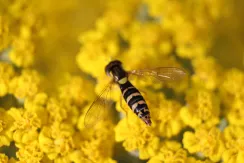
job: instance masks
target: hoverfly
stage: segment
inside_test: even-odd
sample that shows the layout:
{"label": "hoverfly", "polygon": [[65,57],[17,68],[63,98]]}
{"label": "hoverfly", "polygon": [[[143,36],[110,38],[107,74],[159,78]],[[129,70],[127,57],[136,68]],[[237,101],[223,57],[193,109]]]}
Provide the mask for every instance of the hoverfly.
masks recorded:
{"label": "hoverfly", "polygon": [[91,105],[87,112],[85,116],[84,121],[85,126],[93,126],[100,117],[105,108],[109,107],[108,102],[105,100],[111,88],[111,85],[115,83],[119,86],[123,97],[125,101],[134,113],[141,119],[147,124],[145,125],[151,126],[150,113],[146,102],[138,89],[132,85],[128,78],[130,75],[143,76],[148,76],[153,77],[161,81],[174,81],[182,79],[186,73],[182,69],[174,67],[160,67],[149,69],[133,70],[128,72],[123,69],[122,64],[119,60],[114,60],[109,63],[105,68],[105,73],[113,79],[104,89],[101,93],[94,101]]}

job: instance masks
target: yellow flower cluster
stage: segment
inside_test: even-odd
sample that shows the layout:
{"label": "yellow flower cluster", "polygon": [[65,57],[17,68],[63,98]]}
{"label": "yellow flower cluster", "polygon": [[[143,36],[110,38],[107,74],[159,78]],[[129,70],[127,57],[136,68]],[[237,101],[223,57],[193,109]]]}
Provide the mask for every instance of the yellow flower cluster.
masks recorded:
{"label": "yellow flower cluster", "polygon": [[201,152],[204,156],[205,157],[209,157],[212,161],[216,162],[220,160],[224,150],[224,143],[222,139],[220,131],[216,128],[207,129],[207,130],[203,128],[197,128],[199,129],[195,130],[195,133],[189,132],[185,132],[184,135],[183,143],[185,148],[191,153]]}
{"label": "yellow flower cluster", "polygon": [[223,154],[223,160],[226,162],[243,162],[244,159],[243,154],[243,138],[244,133],[243,131],[243,127],[233,126],[235,125],[231,125],[227,127],[224,132],[224,139],[226,142],[226,149]]}
{"label": "yellow flower cluster", "polygon": [[219,102],[218,98],[214,93],[207,90],[201,90],[201,87],[197,89],[189,90],[186,94],[186,98],[187,106],[184,106],[181,110],[181,117],[186,124],[194,128],[196,128],[202,125],[204,125],[207,127],[211,127],[219,123],[220,109]]}
{"label": "yellow flower cluster", "polygon": [[12,37],[9,31],[9,22],[7,21],[10,21],[6,18],[4,18],[1,14],[0,16],[0,50],[2,51],[7,48],[12,38],[10,37]]}
{"label": "yellow flower cluster", "polygon": [[3,163],[15,163],[15,160],[11,158],[12,159],[8,159],[8,155],[7,157],[5,154],[0,153],[0,162]]}
{"label": "yellow flower cluster", "polygon": [[244,124],[242,120],[243,112],[242,108],[244,105],[243,96],[244,98],[244,91],[242,87],[242,83],[244,82],[244,73],[236,69],[232,69],[228,71],[227,71],[223,79],[224,83],[223,81],[222,86],[220,90],[221,93],[220,94],[223,99],[223,103],[225,104],[225,112],[226,116],[229,121],[229,123],[235,125],[239,126],[243,126]]}
{"label": "yellow flower cluster", "polygon": [[[71,0],[66,2],[42,0],[13,0],[0,2],[0,163],[105,163],[128,162],[133,159],[144,162],[153,163],[212,163],[216,162],[237,163],[244,163],[244,87],[244,65],[233,67],[221,63],[223,42],[231,32],[225,29],[238,29],[243,26],[243,21],[234,20],[243,16],[239,12],[239,5],[229,0],[201,1],[188,0],[184,1],[152,0],[108,0],[101,2],[96,0],[86,1]],[[116,59],[120,60],[127,71],[137,69],[161,67],[179,67],[186,71],[185,79],[175,82],[161,82],[154,78],[129,74],[129,81],[140,90],[148,105],[151,117],[152,126],[148,126],[132,112],[128,105],[124,101],[119,89],[105,73],[105,66],[111,61]],[[243,44],[239,42],[234,46],[242,51],[238,56],[243,57]],[[93,110],[89,110],[96,98],[101,104]],[[94,126],[85,126],[86,119],[96,122]],[[87,10],[91,8],[95,11],[92,14]],[[241,35],[243,28],[236,32]],[[231,27],[226,28],[224,21]],[[232,62],[231,53],[228,60]],[[232,35],[233,40],[238,36]]]}
{"label": "yellow flower cluster", "polygon": [[7,63],[1,62],[0,65],[0,95],[1,97],[7,94],[10,90],[10,84],[9,84],[14,76],[15,74],[14,69],[11,65]]}

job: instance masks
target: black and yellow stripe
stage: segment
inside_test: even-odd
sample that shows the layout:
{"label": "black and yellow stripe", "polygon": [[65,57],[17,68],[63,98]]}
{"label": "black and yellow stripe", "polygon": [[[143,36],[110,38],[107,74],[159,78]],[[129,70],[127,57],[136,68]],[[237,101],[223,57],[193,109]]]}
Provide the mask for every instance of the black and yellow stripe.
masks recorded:
{"label": "black and yellow stripe", "polygon": [[150,115],[148,107],[143,97],[139,91],[139,90],[134,87],[128,80],[127,82],[123,84],[119,84],[122,94],[125,100],[129,106],[136,115],[141,118],[146,117],[150,118]]}

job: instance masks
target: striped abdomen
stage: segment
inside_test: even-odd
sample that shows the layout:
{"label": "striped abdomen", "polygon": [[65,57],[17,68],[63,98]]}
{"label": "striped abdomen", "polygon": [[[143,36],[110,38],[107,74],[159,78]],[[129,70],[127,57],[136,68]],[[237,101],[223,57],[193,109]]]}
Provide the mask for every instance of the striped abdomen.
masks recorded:
{"label": "striped abdomen", "polygon": [[123,96],[126,102],[135,114],[140,118],[148,125],[150,126],[151,124],[150,115],[148,107],[143,97],[137,89],[128,81],[124,84],[120,84],[120,88]]}

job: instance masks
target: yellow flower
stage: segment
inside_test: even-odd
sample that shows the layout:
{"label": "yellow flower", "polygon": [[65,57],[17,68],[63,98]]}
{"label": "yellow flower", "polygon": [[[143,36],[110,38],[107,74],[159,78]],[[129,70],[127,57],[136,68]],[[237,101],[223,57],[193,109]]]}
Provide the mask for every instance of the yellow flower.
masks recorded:
{"label": "yellow flower", "polygon": [[81,161],[83,160],[87,162],[89,160],[93,162],[114,162],[111,158],[113,153],[113,149],[115,141],[114,138],[114,134],[113,130],[114,126],[109,118],[109,116],[107,117],[103,120],[98,121],[92,128],[84,128],[83,124],[84,122],[84,115],[82,114],[78,123],[78,127],[80,130],[80,132],[76,133],[74,137],[75,144],[75,148],[79,150],[74,151],[73,155],[77,155],[77,153],[80,153],[79,158],[75,159]]}
{"label": "yellow flower", "polygon": [[8,17],[4,18],[6,17],[0,16],[0,51],[2,51],[7,48],[12,40],[12,36],[9,30],[9,24],[8,20],[9,21]]}
{"label": "yellow flower", "polygon": [[146,126],[142,120],[137,117],[133,112],[129,111],[128,111],[127,115],[128,116],[119,121],[119,122],[115,128],[115,139],[118,143],[119,142],[123,141],[123,145],[127,151],[139,150],[139,157],[142,159],[147,159],[155,154],[158,149],[159,141],[159,139],[152,130]]}
{"label": "yellow flower", "polygon": [[3,163],[8,163],[8,157],[4,154],[0,153],[0,162]]}
{"label": "yellow flower", "polygon": [[[68,123],[72,125],[76,124],[78,119],[79,113],[78,107],[74,105],[69,101],[64,101],[57,98],[50,97],[45,105],[45,110],[40,110],[43,115],[42,115],[44,119],[48,118],[48,123],[58,123],[63,122]],[[49,115],[46,115],[47,114]]]}
{"label": "yellow flower", "polygon": [[[146,0],[149,6],[150,12],[153,16],[161,18],[160,22],[163,28],[171,32],[176,45],[177,54],[182,57],[193,58],[205,55],[212,42],[212,38],[213,34],[209,34],[211,31],[211,24],[208,22],[211,22],[211,18],[207,17],[206,10],[209,6],[203,8],[206,2],[194,3],[196,2],[186,1],[187,2],[175,1],[174,2],[168,1],[160,0],[156,2],[150,0]],[[198,19],[196,21],[195,19],[194,15],[198,15]]]}
{"label": "yellow flower", "polygon": [[92,162],[92,161],[86,158],[85,157],[84,153],[82,152],[80,151],[82,150],[75,150],[71,152],[70,153],[69,158],[70,156],[70,161],[72,161],[76,163],[88,163]]}
{"label": "yellow flower", "polygon": [[211,127],[215,125],[219,122],[220,106],[218,97],[212,92],[205,89],[195,89],[197,88],[190,90],[187,92],[186,100],[187,102],[187,106],[183,107],[181,111],[181,117],[186,124],[194,128],[196,128],[200,125],[204,125],[207,127]]}
{"label": "yellow flower", "polygon": [[0,153],[0,162],[3,163],[16,163],[16,160],[12,158],[9,159],[8,156],[4,155],[6,154]]}
{"label": "yellow flower", "polygon": [[24,102],[24,107],[26,110],[27,111],[33,112],[37,114],[39,119],[40,119],[42,125],[46,125],[48,122],[48,112],[46,108],[47,102],[48,102],[48,98],[47,94],[43,93],[39,93],[34,96],[26,98],[26,100]]}
{"label": "yellow flower", "polygon": [[[181,57],[186,58],[194,59],[196,58],[200,58],[206,55],[207,51],[210,47],[212,44],[212,39],[213,35],[209,34],[207,38],[204,34],[205,32],[209,32],[208,35],[211,31],[207,29],[202,30],[201,27],[198,26],[180,15],[181,16],[177,15],[179,17],[176,17],[172,25],[169,22],[169,26],[166,22],[165,24],[166,28],[170,28],[173,24],[173,28],[174,32],[173,35],[175,35],[176,49],[177,54]],[[181,31],[176,29],[179,29],[180,26],[181,30]]]}
{"label": "yellow flower", "polygon": [[56,98],[52,97],[48,97],[47,94],[43,93],[39,93],[34,96],[26,98],[24,105],[27,111],[35,112],[38,116],[41,121],[41,125],[46,125],[55,122],[64,122],[72,124],[76,124],[78,119],[79,113],[78,107],[76,105],[72,104],[72,101]]}
{"label": "yellow flower", "polygon": [[[159,0],[155,1],[151,0],[144,1],[148,4],[150,14],[155,17],[160,18],[162,27],[170,31],[173,35],[173,39],[176,43],[176,47],[178,55],[184,57],[191,58],[195,58],[200,57],[206,55],[207,51],[211,47],[213,43],[213,39],[215,35],[214,26],[220,19],[226,17],[231,11],[230,6],[234,5],[229,1],[224,3],[221,1],[185,1],[173,1]],[[228,2],[228,5],[224,4]]]}
{"label": "yellow flower", "polygon": [[200,57],[193,60],[194,73],[191,78],[192,78],[193,84],[197,85],[195,87],[201,87],[205,88],[209,90],[215,90],[219,85],[222,80],[223,82],[222,76],[223,76],[219,65],[218,65],[213,57]]}
{"label": "yellow flower", "polygon": [[10,64],[6,63],[0,62],[0,96],[3,96],[7,94],[8,92],[9,94],[9,89],[10,85],[9,84],[12,78],[14,77],[15,73],[13,68]]}
{"label": "yellow flower", "polygon": [[238,97],[233,100],[232,106],[229,107],[227,113],[227,115],[226,116],[230,124],[242,126],[244,126],[244,122],[243,118],[244,116],[244,112],[242,108],[244,107],[244,98],[243,100],[244,95],[243,93],[243,97]]}
{"label": "yellow flower", "polygon": [[155,156],[155,155],[157,152],[159,148],[159,144],[160,140],[159,137],[154,137],[149,141],[147,142],[143,148],[139,148],[139,158],[143,160],[148,159],[151,157]]}
{"label": "yellow flower", "polygon": [[71,125],[62,123],[63,124],[55,123],[48,127],[47,126],[43,127],[39,135],[39,141],[40,149],[47,155],[50,160],[59,159],[64,159],[68,157],[70,151],[71,152],[73,150],[74,146],[74,142],[72,138],[73,132],[74,134],[73,128]]}
{"label": "yellow flower", "polygon": [[[44,23],[43,15],[38,12],[36,12],[36,8],[35,8],[37,4],[33,4],[36,3],[33,1],[34,3],[29,3],[30,6],[26,8],[25,12],[24,12],[22,17],[20,18],[22,25],[21,27],[20,25],[20,32],[19,34],[21,38],[30,40],[30,42],[31,40],[36,47],[37,44],[38,39],[40,39],[46,35],[46,27]],[[40,7],[40,2],[39,5],[38,7]]]}
{"label": "yellow flower", "polygon": [[117,34],[112,32],[111,33],[111,29],[107,27],[105,28],[101,26],[96,26],[98,27],[94,30],[89,31],[80,36],[80,41],[82,45],[82,46],[79,53],[76,58],[76,60],[80,69],[89,74],[95,77],[105,76],[105,67],[111,59],[112,56],[112,58],[117,56],[119,52],[120,48],[118,45],[119,45],[119,38]]}
{"label": "yellow flower", "polygon": [[164,163],[162,162],[168,163],[175,162],[188,163],[186,162],[187,158],[187,152],[181,147],[180,143],[173,141],[166,141],[161,144],[161,147],[157,155],[156,155],[149,160],[148,163]]}
{"label": "yellow flower", "polygon": [[46,108],[49,114],[49,122],[61,122],[67,118],[68,116],[67,109],[68,108],[64,107],[64,104],[59,102],[58,99],[52,98],[50,98],[47,103],[47,104]]}
{"label": "yellow flower", "polygon": [[[176,16],[173,14],[180,11],[180,2],[176,3],[178,2],[170,2],[163,0],[154,1],[152,0],[146,0],[144,1],[148,4],[149,8],[150,14],[155,17],[160,16],[166,15],[164,16],[169,19],[170,18],[172,18],[168,15]],[[166,6],[167,4],[168,6],[168,7]],[[169,7],[171,8],[168,8]]]}
{"label": "yellow flower", "polygon": [[215,162],[220,160],[225,149],[223,140],[222,136],[220,132],[217,128],[206,129],[202,128],[199,127],[194,133],[188,131],[184,133],[183,143],[185,148],[191,153],[202,152],[205,157],[209,157],[210,159],[211,160]]}
{"label": "yellow flower", "polygon": [[13,119],[4,109],[0,108],[0,147],[5,146],[3,145],[8,146],[9,146],[11,141],[12,141],[12,137],[13,133],[11,130],[12,122],[13,124]]}
{"label": "yellow flower", "polygon": [[108,0],[106,3],[106,7],[107,7],[102,18],[102,22],[113,29],[120,29],[124,27],[133,21],[134,16],[137,10],[137,8],[140,4],[140,0],[120,0],[114,1]]}
{"label": "yellow flower", "polygon": [[11,80],[10,85],[10,92],[14,94],[16,97],[20,98],[24,98],[33,96],[39,92],[40,88],[41,77],[38,73],[37,71],[33,70],[23,70],[20,76],[16,76]]}
{"label": "yellow flower", "polygon": [[[90,159],[89,160],[89,156],[85,156],[85,154],[80,150],[74,150],[76,151],[72,151],[69,156],[70,161],[72,161],[76,163],[89,163],[93,162],[102,163],[116,163],[116,161],[111,158],[106,158],[102,159],[100,158],[104,156],[100,156],[96,155],[96,151],[92,154],[94,155],[90,157],[94,157],[94,156],[98,158],[94,161]],[[92,150],[94,150],[93,147]]]}
{"label": "yellow flower", "polygon": [[14,36],[12,45],[9,54],[8,54],[11,61],[18,67],[29,67],[33,65],[34,64],[34,60],[36,56],[36,46],[37,38],[39,38],[45,34],[45,29],[44,31],[42,16],[38,15],[34,10],[31,2],[27,4],[27,1],[25,1],[19,0],[20,4],[17,3],[10,5],[10,9],[12,7],[19,11],[16,12],[23,12],[22,14],[23,16],[15,20],[19,27],[18,33]]}
{"label": "yellow flower", "polygon": [[179,48],[177,48],[177,52],[179,55],[179,56],[187,58],[192,58],[197,57],[195,58],[202,57],[207,53],[208,46],[210,45],[204,45],[203,43],[199,43],[192,41],[193,43],[189,45],[185,43],[185,44],[180,45],[176,46]]}
{"label": "yellow flower", "polygon": [[78,121],[80,113],[80,109],[79,106],[77,106],[70,102],[64,102],[63,107],[66,109],[67,113],[67,118],[63,120],[65,121],[62,122],[68,123],[74,125],[76,125]]}
{"label": "yellow flower", "polygon": [[244,92],[243,86],[242,84],[244,81],[244,73],[241,71],[237,69],[230,69],[230,70],[226,72],[223,78],[223,81],[220,88],[222,98],[225,105],[230,106],[232,105],[232,101],[236,99],[234,98],[239,98],[243,96]]}
{"label": "yellow flower", "polygon": [[223,154],[223,158],[224,162],[228,162],[226,163],[233,162],[240,163],[244,161],[244,154],[243,156],[244,150],[244,129],[243,127],[239,127],[231,125],[226,128],[225,127],[224,133],[225,143],[226,149]]}
{"label": "yellow flower", "polygon": [[[129,46],[125,50],[121,58],[124,63],[125,68],[130,70],[134,69],[143,68],[150,68],[154,67],[171,65],[172,66],[177,64],[173,59],[169,57],[169,54],[172,53],[173,47],[169,33],[165,31],[157,24],[149,22],[145,23],[137,22],[133,22],[129,27],[121,31],[122,38]],[[125,64],[130,62],[130,64]],[[147,61],[150,59],[150,62]]]}
{"label": "yellow flower", "polygon": [[[184,127],[185,126],[180,116],[180,110],[181,106],[178,102],[171,100],[166,100],[163,94],[159,93],[155,95],[151,94],[147,94],[145,97],[148,103],[148,106],[151,113],[152,121],[155,132],[158,136],[166,137],[169,138],[173,136],[178,134]],[[149,96],[150,98],[151,99],[147,100]]]}
{"label": "yellow flower", "polygon": [[34,141],[29,144],[25,146],[24,147],[19,149],[17,153],[16,152],[17,158],[18,158],[20,163],[38,163],[42,160],[43,156],[43,153],[40,148],[38,141]]}
{"label": "yellow flower", "polygon": [[[66,100],[70,101],[70,102],[80,106],[85,102],[91,100],[91,99],[95,99],[94,88],[93,84],[88,80],[84,80],[86,79],[76,76],[69,76],[68,78],[68,82],[62,86],[61,85],[60,92],[60,97],[62,100]],[[85,94],[84,91],[84,87],[85,89]]]}
{"label": "yellow flower", "polygon": [[26,10],[30,5],[30,3],[28,1],[24,0],[19,0],[17,1],[12,1],[8,3],[5,4],[10,15],[11,15],[15,18],[20,18]]}
{"label": "yellow flower", "polygon": [[56,163],[66,163],[70,162],[70,160],[69,156],[61,156],[57,158],[53,161]]}
{"label": "yellow flower", "polygon": [[[134,22],[133,24],[132,22],[129,28],[122,31],[122,35],[125,40],[129,42],[130,48],[140,47],[143,48],[147,49],[148,52],[153,51],[157,52],[158,48],[157,45],[158,45],[163,42],[165,42],[169,43],[170,41],[170,37],[167,32],[168,31],[162,31],[160,25],[153,23],[148,22],[148,23],[143,24],[139,22]],[[147,53],[150,54],[155,54],[155,53]],[[164,55],[168,55],[167,53],[165,54],[161,54]]]}
{"label": "yellow flower", "polygon": [[[30,38],[21,37],[21,36],[19,37],[14,39],[13,43],[12,48],[9,53],[9,57],[12,62],[17,66],[20,67],[28,67],[32,65],[34,61],[34,54],[35,48],[34,44]],[[28,27],[22,27],[22,28],[21,32],[25,33],[26,31],[24,30],[29,30]],[[24,33],[23,35],[25,35]],[[28,35],[30,35],[29,33]]]}
{"label": "yellow flower", "polygon": [[197,160],[196,158],[192,157],[188,157],[186,163],[214,163],[214,162],[208,159],[202,160]]}
{"label": "yellow flower", "polygon": [[239,126],[230,125],[228,126],[224,129],[224,137],[226,140],[227,141],[237,140],[238,139],[244,137],[244,128]]}
{"label": "yellow flower", "polygon": [[224,104],[225,112],[224,112],[227,118],[231,124],[238,125],[242,125],[242,127],[244,123],[243,118],[242,119],[244,113],[242,107],[243,109],[244,103],[244,90],[242,84],[244,81],[244,73],[241,71],[236,69],[232,69],[228,71],[227,71],[224,77],[223,78],[223,83],[221,84],[220,91],[220,95],[222,100]]}
{"label": "yellow flower", "polygon": [[13,125],[11,129],[13,132],[13,138],[17,147],[22,147],[27,144],[35,140],[37,140],[38,136],[38,131],[37,131],[41,126],[41,122],[36,113],[35,112],[27,111],[21,108],[11,108],[8,112],[9,116],[10,114],[14,120],[14,121]]}
{"label": "yellow flower", "polygon": [[90,141],[85,141],[80,144],[80,150],[84,153],[85,157],[83,159],[85,158],[87,161],[87,159],[93,162],[99,162],[97,163],[108,162],[115,162],[117,161],[112,161],[112,158],[110,158],[112,155],[112,151],[113,143],[107,141],[101,142],[102,141],[98,139],[94,139]]}

